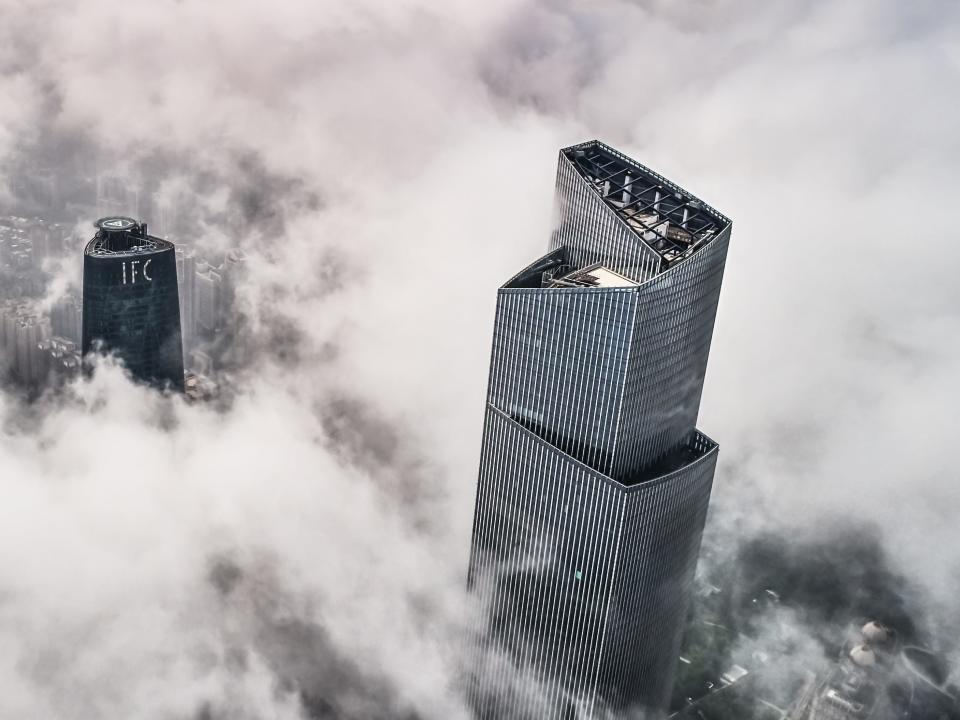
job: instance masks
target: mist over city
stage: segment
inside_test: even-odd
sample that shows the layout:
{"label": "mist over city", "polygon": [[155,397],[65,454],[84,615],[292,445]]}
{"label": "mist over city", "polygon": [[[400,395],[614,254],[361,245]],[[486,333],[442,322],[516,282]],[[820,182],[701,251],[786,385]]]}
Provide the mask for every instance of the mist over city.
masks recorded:
{"label": "mist over city", "polygon": [[[960,8],[952,2],[695,0],[562,0],[287,2],[0,0],[0,640],[0,718],[149,720],[580,718],[819,719],[960,717],[960,492],[954,454],[960,354],[960,252],[952,209],[960,146]],[[536,582],[538,547],[562,555],[554,537],[527,538],[507,564],[483,547],[484,501],[491,466],[549,467],[517,449],[493,455],[512,435],[555,446],[574,470],[616,475],[617,454],[592,463],[581,446],[550,432],[550,407],[514,411],[495,373],[511,300],[525,292],[588,293],[611,281],[623,298],[659,277],[577,260],[583,248],[550,245],[571,223],[562,170],[623,216],[646,181],[675,190],[676,211],[649,203],[674,230],[659,271],[666,276],[722,246],[703,354],[705,377],[689,379],[696,430],[676,423],[690,456],[665,452],[616,481],[637,486],[708,458],[716,473],[699,479],[703,507],[686,515],[693,551],[685,591],[663,584],[681,612],[678,651],[665,639],[649,689],[595,692],[587,679],[572,689],[516,660],[544,652],[522,611],[505,618],[503,598],[552,592]],[[144,256],[121,265],[124,289],[162,279],[160,254],[169,246],[166,302],[181,348],[161,347],[173,367],[139,378],[135,360],[100,344],[84,358],[84,323],[94,299],[90,257],[128,257],[121,230]],[[646,662],[653,639],[618,635],[613,623],[596,645]],[[563,587],[585,587],[601,572],[571,565]],[[561,248],[568,255],[532,270],[531,263]],[[117,316],[107,288],[100,315]],[[656,226],[641,225],[640,239],[660,238]],[[520,650],[489,638],[519,637]],[[559,386],[532,398],[563,398]],[[600,392],[582,406],[606,407]]]}

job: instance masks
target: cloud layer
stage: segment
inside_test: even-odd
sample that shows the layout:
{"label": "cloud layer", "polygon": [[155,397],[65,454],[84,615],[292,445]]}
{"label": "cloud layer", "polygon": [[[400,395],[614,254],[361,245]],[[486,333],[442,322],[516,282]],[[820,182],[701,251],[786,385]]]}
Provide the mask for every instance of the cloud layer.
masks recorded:
{"label": "cloud layer", "polygon": [[951,3],[839,2],[566,2],[252,2],[0,0],[0,188],[11,207],[35,173],[54,173],[66,195],[102,169],[157,187],[176,215],[177,238],[207,249],[243,246],[251,260],[241,297],[248,353],[238,372],[239,393],[227,409],[183,405],[130,386],[115,367],[32,409],[3,399],[0,625],[6,651],[0,675],[0,715],[68,718],[371,717],[465,718],[459,684],[462,633],[473,611],[463,594],[495,287],[545,247],[550,228],[556,149],[596,135],[688,187],[734,218],[734,231],[700,425],[723,445],[707,540],[732,547],[765,533],[806,540],[840,527],[876,527],[889,563],[915,587],[937,636],[955,616],[960,564],[954,519],[960,506],[953,450],[960,327],[951,181],[959,161],[960,12]]}

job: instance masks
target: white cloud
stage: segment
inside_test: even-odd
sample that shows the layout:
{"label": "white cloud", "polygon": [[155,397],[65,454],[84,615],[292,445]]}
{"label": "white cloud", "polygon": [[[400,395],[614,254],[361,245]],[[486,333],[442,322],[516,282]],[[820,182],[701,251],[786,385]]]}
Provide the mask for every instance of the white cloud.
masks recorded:
{"label": "white cloud", "polygon": [[[0,155],[21,173],[37,155],[53,166],[67,145],[97,166],[156,173],[181,212],[196,214],[206,245],[236,241],[251,254],[251,282],[243,291],[261,341],[283,317],[297,330],[298,359],[284,365],[263,353],[227,412],[157,400],[109,371],[30,422],[7,400],[7,431],[1,436],[0,627],[8,652],[0,673],[0,715],[188,717],[206,702],[213,717],[242,705],[251,716],[296,717],[296,701],[278,677],[314,687],[347,716],[363,717],[372,705],[450,719],[464,711],[455,687],[458,631],[468,611],[462,599],[495,287],[547,244],[556,149],[597,135],[687,186],[734,218],[735,226],[700,425],[723,444],[711,524],[747,535],[774,527],[818,528],[826,512],[880,524],[896,566],[927,590],[934,609],[954,611],[959,562],[953,518],[960,504],[952,468],[958,322],[951,184],[959,160],[955,7],[935,2],[936,13],[895,3],[603,2],[586,9],[568,2],[205,2],[0,2]],[[313,668],[267,639],[290,619],[323,632]],[[208,576],[218,557],[229,557],[244,578],[235,594],[217,595]],[[347,419],[353,451],[330,433],[331,398],[344,397],[363,410]],[[238,189],[265,205],[252,216]]]}

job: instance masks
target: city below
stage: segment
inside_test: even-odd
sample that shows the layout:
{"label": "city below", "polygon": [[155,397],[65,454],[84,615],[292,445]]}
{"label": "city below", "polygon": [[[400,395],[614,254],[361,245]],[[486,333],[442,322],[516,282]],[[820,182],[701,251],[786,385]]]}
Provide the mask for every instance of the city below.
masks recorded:
{"label": "city below", "polygon": [[[954,669],[885,588],[866,588],[841,576],[819,595],[785,580],[788,556],[758,545],[754,557],[723,555],[704,531],[720,449],[697,425],[732,224],[726,216],[674,183],[599,141],[589,141],[559,151],[556,190],[557,223],[541,257],[507,272],[497,296],[467,585],[483,603],[464,691],[477,718],[684,718],[698,720],[958,720],[960,712]],[[241,250],[203,251],[173,228],[170,210],[150,194],[129,191],[121,178],[101,175],[69,202],[48,187],[48,208],[33,205],[0,218],[0,369],[4,386],[28,405],[84,378],[98,354],[114,354],[134,381],[192,401],[217,398],[247,357],[239,339],[247,258]],[[794,630],[822,617],[813,647]],[[841,573],[829,562],[815,573]],[[702,561],[718,555],[731,566]]]}

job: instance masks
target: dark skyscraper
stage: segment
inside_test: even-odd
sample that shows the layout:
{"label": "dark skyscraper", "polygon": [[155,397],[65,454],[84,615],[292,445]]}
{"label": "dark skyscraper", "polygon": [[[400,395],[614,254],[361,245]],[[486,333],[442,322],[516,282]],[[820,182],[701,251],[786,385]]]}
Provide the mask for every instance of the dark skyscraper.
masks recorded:
{"label": "dark skyscraper", "polygon": [[82,351],[84,355],[98,348],[118,355],[135,378],[155,386],[183,390],[184,376],[175,250],[173,243],[148,235],[146,225],[124,217],[107,217],[96,222],[97,233],[84,250]]}
{"label": "dark skyscraper", "polygon": [[[598,717],[601,708],[664,710],[668,704],[715,468],[718,446],[695,428],[731,227],[728,219],[672,182],[597,141],[561,150],[557,180],[559,223],[547,253],[499,288],[471,554],[470,583],[491,605],[473,692],[480,718],[541,718]],[[520,672],[535,683],[519,690],[515,680]]]}

